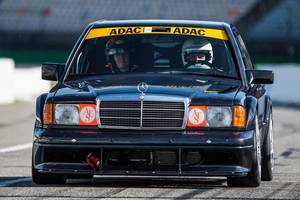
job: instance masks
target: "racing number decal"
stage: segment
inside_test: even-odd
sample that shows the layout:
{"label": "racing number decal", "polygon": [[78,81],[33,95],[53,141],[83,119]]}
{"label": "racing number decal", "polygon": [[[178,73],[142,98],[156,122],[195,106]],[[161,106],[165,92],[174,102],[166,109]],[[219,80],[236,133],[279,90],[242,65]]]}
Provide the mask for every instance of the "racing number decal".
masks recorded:
{"label": "racing number decal", "polygon": [[186,35],[206,37],[207,37],[224,40],[228,40],[228,38],[224,30],[218,29],[207,28],[185,27],[157,27],[153,26],[155,27],[123,27],[101,28],[97,28],[91,29],[89,33],[87,34],[86,39],[91,39],[99,37],[113,36],[118,35],[144,34],[165,34]]}
{"label": "racing number decal", "polygon": [[92,104],[80,104],[79,122],[79,125],[97,125],[96,116],[96,105]]}

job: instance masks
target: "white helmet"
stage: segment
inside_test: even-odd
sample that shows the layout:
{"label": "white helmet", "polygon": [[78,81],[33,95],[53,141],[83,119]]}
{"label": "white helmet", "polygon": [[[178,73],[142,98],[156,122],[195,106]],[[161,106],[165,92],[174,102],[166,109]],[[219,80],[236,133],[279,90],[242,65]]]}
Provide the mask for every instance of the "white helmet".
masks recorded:
{"label": "white helmet", "polygon": [[207,40],[202,40],[190,39],[186,41],[185,41],[182,47],[182,59],[184,66],[199,65],[205,65],[209,67],[212,64],[213,60],[213,49],[211,43]]}

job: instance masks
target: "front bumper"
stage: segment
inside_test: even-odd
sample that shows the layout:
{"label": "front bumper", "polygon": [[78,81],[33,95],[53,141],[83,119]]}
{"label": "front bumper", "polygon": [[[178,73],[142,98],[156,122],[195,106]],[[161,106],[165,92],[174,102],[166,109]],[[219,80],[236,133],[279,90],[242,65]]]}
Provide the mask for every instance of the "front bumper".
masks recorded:
{"label": "front bumper", "polygon": [[[33,167],[41,173],[58,173],[68,175],[120,175],[143,176],[223,176],[227,177],[240,176],[246,176],[251,170],[252,163],[254,156],[253,143],[254,131],[243,131],[239,132],[227,131],[161,131],[124,131],[96,130],[48,129],[36,128],[33,149]],[[106,164],[107,157],[106,153],[112,150],[117,151],[133,151],[158,152],[175,152],[176,158],[176,162],[170,166],[160,166],[148,164],[144,166],[130,166],[127,164],[123,166],[111,166]],[[202,152],[205,161],[198,164],[188,165],[184,162],[185,152],[193,151]],[[85,156],[91,152],[100,156],[101,164],[97,170],[93,169],[85,160]]]}

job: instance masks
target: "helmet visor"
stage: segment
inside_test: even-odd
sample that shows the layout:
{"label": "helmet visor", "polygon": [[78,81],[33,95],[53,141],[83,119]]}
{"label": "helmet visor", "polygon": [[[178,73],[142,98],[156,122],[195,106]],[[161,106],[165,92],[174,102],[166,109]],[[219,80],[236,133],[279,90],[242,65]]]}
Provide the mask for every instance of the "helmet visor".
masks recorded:
{"label": "helmet visor", "polygon": [[192,64],[192,63],[196,64],[197,63],[204,63],[208,62],[211,58],[211,55],[209,51],[204,50],[198,51],[200,50],[187,50],[189,51],[185,51],[184,56],[185,63],[186,62]]}
{"label": "helmet visor", "polygon": [[121,54],[125,53],[125,49],[123,48],[113,48],[109,49],[107,53],[109,54],[107,55],[114,55]]}

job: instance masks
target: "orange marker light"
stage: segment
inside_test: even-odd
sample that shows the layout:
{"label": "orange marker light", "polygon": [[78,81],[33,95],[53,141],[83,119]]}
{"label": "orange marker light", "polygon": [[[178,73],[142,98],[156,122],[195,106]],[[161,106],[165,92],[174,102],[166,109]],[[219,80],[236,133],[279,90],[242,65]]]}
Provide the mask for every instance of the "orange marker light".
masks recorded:
{"label": "orange marker light", "polygon": [[53,122],[53,104],[47,103],[45,105],[44,103],[43,114],[43,124],[48,125],[52,124]]}
{"label": "orange marker light", "polygon": [[79,125],[92,126],[93,126],[97,125],[96,114],[96,105],[94,104],[80,104],[79,111]]}
{"label": "orange marker light", "polygon": [[233,106],[233,115],[232,126],[235,127],[240,128],[244,128],[245,126],[245,110],[243,106],[237,105],[235,106]]}
{"label": "orange marker light", "polygon": [[190,106],[189,109],[188,116],[187,127],[205,127],[206,125],[206,107],[204,106]]}

